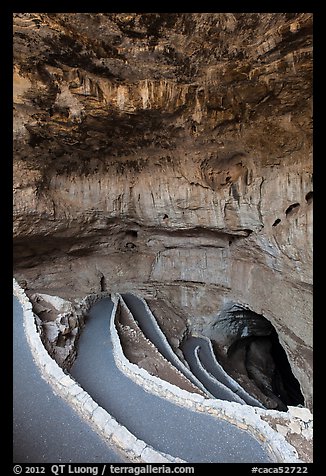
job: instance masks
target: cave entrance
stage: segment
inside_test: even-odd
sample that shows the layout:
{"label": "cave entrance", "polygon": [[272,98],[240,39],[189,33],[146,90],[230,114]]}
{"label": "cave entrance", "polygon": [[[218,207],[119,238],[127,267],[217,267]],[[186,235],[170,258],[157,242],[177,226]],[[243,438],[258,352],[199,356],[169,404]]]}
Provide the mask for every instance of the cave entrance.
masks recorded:
{"label": "cave entrance", "polygon": [[287,405],[295,406],[300,405],[304,405],[304,398],[301,391],[300,385],[293,373],[285,351],[280,343],[276,330],[274,329],[270,338],[272,346],[271,347],[271,354],[275,364],[275,369],[273,377],[272,386],[273,392]]}
{"label": "cave entrance", "polygon": [[304,400],[299,383],[293,373],[285,351],[280,342],[275,327],[264,317],[237,305],[221,314],[213,326],[214,334],[211,338],[216,356],[229,375],[239,382],[248,392],[268,408],[287,412],[287,406],[304,405]]}

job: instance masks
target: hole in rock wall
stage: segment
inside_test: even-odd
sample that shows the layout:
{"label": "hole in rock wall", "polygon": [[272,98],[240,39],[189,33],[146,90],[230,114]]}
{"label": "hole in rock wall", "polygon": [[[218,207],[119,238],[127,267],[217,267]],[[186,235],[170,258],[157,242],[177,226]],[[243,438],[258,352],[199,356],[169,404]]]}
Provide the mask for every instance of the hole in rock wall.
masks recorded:
{"label": "hole in rock wall", "polygon": [[240,193],[239,195],[238,189],[236,184],[232,184],[231,187],[231,192],[234,199],[235,200],[239,203],[240,197]]}
{"label": "hole in rock wall", "polygon": [[300,206],[300,204],[299,203],[295,203],[293,204],[292,204],[287,208],[285,212],[286,216],[290,216],[295,212],[297,211]]}
{"label": "hole in rock wall", "polygon": [[296,406],[305,404],[299,383],[293,373],[285,351],[280,342],[275,328],[265,317],[234,304],[231,309],[220,314],[213,326],[211,338],[217,358],[228,374],[236,380],[253,396],[263,403],[267,408],[286,411],[288,405]]}
{"label": "hole in rock wall", "polygon": [[136,245],[135,244],[131,242],[127,242],[125,245],[125,248],[129,250],[137,248],[136,247]]}
{"label": "hole in rock wall", "polygon": [[280,342],[276,330],[274,329],[270,337],[271,347],[271,354],[275,364],[275,370],[273,375],[272,386],[273,392],[287,405],[304,405],[304,399],[300,389],[300,385],[293,373],[285,351]]}
{"label": "hole in rock wall", "polygon": [[104,276],[102,276],[100,280],[100,288],[101,292],[105,292],[106,290],[106,281]]}
{"label": "hole in rock wall", "polygon": [[309,204],[313,201],[313,192],[311,191],[307,193],[305,197],[306,202]]}
{"label": "hole in rock wall", "polygon": [[278,219],[275,220],[272,226],[274,227],[278,225],[281,221],[282,220],[278,218]]}

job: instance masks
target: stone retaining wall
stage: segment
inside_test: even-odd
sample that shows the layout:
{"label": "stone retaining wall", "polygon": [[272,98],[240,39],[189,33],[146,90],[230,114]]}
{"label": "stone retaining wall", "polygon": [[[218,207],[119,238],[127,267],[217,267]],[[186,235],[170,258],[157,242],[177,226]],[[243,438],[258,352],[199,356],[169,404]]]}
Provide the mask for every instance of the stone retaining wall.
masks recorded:
{"label": "stone retaining wall", "polygon": [[[215,356],[211,340],[205,336],[193,334],[194,337],[199,337],[206,342],[209,348],[210,353],[215,365],[228,383],[228,387],[240,397],[244,400],[249,401],[251,405],[256,406],[260,408],[264,408],[262,404],[255,398],[250,395],[239,383],[226,373],[222,366],[217,360]],[[204,367],[203,369],[204,371],[209,374]],[[197,356],[198,360],[200,360],[198,354]]]}
{"label": "stone retaining wall", "polygon": [[[162,331],[151,311],[146,301],[141,297],[137,295],[137,298],[142,301],[145,307],[147,313],[151,320],[165,347],[169,354],[170,362],[181,372],[193,383],[205,393],[213,397],[203,385],[189,369],[185,365],[179,358],[175,353],[169,343],[165,335]],[[131,312],[120,294],[116,293],[122,304],[128,313],[133,317]]]}
{"label": "stone retaining wall", "polygon": [[211,381],[211,383],[219,387],[219,390],[221,390],[225,392],[231,398],[238,403],[242,404],[244,406],[245,402],[240,396],[236,394],[230,389],[220,382],[207,371],[202,364],[199,358],[199,349],[200,348],[196,347],[194,353],[196,362],[198,367],[203,374],[205,374],[206,378]]}

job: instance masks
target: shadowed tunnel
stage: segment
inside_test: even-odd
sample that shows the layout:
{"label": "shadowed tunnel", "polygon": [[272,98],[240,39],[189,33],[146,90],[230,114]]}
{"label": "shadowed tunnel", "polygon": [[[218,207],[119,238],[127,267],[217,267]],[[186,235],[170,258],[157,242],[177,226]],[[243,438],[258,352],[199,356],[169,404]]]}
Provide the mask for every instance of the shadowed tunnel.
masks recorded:
{"label": "shadowed tunnel", "polygon": [[221,314],[218,320],[213,326],[214,332],[212,339],[214,350],[218,359],[228,373],[253,395],[257,398],[268,408],[286,411],[288,406],[304,405],[304,400],[299,383],[293,373],[285,351],[280,343],[276,330],[268,320],[260,315],[236,305],[228,311]]}

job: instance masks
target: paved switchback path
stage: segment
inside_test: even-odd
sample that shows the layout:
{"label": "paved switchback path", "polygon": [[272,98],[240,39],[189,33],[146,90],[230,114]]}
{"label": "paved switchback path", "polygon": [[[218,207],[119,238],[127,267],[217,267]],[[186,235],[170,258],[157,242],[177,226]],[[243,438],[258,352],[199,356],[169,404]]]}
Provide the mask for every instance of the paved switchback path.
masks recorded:
{"label": "paved switchback path", "polygon": [[127,461],[111,447],[107,445],[87,423],[81,419],[68,403],[54,393],[51,386],[42,378],[39,370],[34,361],[24,332],[22,308],[18,300],[14,297],[13,304],[13,463],[122,463]]}
{"label": "paved switchback path", "polygon": [[[216,398],[221,398],[228,401],[238,401],[233,397],[236,395],[241,398],[243,404],[245,401],[247,404],[259,407],[264,408],[262,404],[252,397],[226,375],[221,369],[210,349],[207,341],[199,337],[188,337],[182,344],[181,349],[191,369],[194,374]],[[195,349],[198,348],[198,357],[203,367],[201,369],[195,356]],[[214,378],[215,381],[209,378],[203,368]],[[224,391],[221,387],[220,382],[224,387]]]}
{"label": "paved switchback path", "polygon": [[158,450],[183,459],[189,462],[271,462],[269,455],[256,439],[246,432],[229,423],[211,416],[180,407],[164,399],[146,392],[138,385],[123,374],[116,366],[112,351],[112,343],[109,331],[109,322],[113,307],[112,301],[107,298],[96,303],[89,313],[89,318],[79,340],[78,356],[71,370],[71,374],[93,398],[100,405],[136,436]]}

